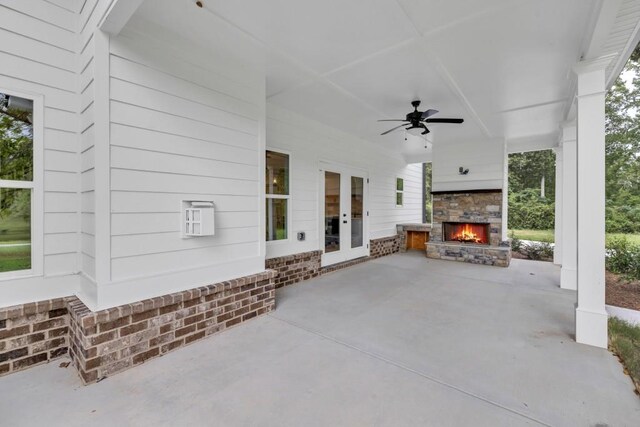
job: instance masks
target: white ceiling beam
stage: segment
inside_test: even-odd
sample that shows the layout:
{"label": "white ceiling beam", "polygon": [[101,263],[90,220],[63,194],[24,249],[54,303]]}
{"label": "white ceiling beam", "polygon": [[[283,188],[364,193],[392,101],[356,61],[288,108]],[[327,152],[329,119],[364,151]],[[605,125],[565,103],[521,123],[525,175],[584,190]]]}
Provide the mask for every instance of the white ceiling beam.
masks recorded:
{"label": "white ceiling beam", "polygon": [[100,22],[98,27],[103,31],[113,36],[117,36],[126,24],[143,2],[145,0],[113,0],[111,5]]}
{"label": "white ceiling beam", "polygon": [[509,139],[506,145],[508,154],[537,151],[555,148],[559,146],[559,132],[545,135],[538,135],[513,139]]}

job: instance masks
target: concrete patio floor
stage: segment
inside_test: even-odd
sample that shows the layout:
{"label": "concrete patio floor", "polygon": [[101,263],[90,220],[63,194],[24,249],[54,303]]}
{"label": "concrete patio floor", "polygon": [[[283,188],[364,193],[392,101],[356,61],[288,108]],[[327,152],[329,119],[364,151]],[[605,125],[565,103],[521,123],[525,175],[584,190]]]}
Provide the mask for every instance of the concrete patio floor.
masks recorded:
{"label": "concrete patio floor", "polygon": [[62,360],[0,379],[0,426],[52,425],[276,425],[280,426],[361,425],[513,426],[522,425],[595,426],[640,426],[640,402],[616,358],[608,351],[577,344],[572,339],[574,292],[558,289],[559,269],[549,263],[515,260],[509,269],[427,260],[419,253],[405,253],[379,259],[277,291],[277,311],[91,386],[84,387],[72,369],[58,367]]}

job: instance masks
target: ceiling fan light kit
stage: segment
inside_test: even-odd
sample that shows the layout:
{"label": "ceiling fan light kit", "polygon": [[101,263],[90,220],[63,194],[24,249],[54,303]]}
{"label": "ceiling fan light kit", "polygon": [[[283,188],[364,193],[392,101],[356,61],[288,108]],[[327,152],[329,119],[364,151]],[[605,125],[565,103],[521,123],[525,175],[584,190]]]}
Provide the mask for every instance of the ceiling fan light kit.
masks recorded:
{"label": "ceiling fan light kit", "polygon": [[402,124],[384,132],[380,135],[385,135],[398,129],[404,127],[404,129],[413,135],[425,135],[431,131],[426,127],[426,123],[440,123],[459,124],[464,122],[464,120],[460,118],[429,118],[440,111],[433,109],[429,109],[423,112],[418,111],[418,108],[421,102],[420,100],[415,100],[410,103],[414,107],[414,111],[407,114],[405,119],[383,119],[377,121],[398,121],[403,122]]}

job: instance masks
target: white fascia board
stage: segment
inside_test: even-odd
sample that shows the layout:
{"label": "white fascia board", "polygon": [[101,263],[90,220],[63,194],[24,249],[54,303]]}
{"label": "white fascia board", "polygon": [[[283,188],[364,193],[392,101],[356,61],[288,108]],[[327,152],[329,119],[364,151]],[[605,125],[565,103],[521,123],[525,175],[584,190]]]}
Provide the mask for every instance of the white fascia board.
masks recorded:
{"label": "white fascia board", "polygon": [[114,0],[105,14],[98,26],[103,31],[113,36],[117,36],[126,24],[143,2],[145,0]]}

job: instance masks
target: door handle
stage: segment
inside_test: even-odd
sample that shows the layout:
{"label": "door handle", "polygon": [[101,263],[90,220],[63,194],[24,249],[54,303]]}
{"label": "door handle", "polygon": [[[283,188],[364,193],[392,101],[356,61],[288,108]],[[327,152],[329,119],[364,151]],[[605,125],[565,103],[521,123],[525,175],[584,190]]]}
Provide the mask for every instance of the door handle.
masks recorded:
{"label": "door handle", "polygon": [[346,224],[347,224],[347,220],[344,220],[343,223]]}

